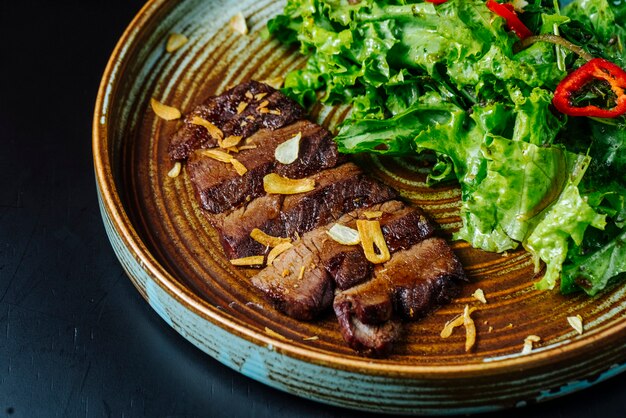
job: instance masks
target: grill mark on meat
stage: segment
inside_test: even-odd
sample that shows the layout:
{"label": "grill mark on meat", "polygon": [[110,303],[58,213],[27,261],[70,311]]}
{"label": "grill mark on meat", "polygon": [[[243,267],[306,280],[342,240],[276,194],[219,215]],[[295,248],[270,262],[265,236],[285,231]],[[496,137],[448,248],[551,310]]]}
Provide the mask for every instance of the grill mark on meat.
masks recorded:
{"label": "grill mark on meat", "polygon": [[[321,245],[326,238],[324,231],[319,229],[311,233],[306,234],[292,247],[275,259],[272,265],[268,266],[251,279],[253,285],[264,293],[277,309],[296,319],[311,321],[329,309],[332,304],[334,293],[334,288],[332,280],[321,263],[320,256]],[[305,267],[304,273],[300,276],[300,268]]]}
{"label": "grill mark on meat", "polygon": [[411,320],[422,318],[434,308],[449,303],[459,292],[458,282],[466,280],[461,263],[443,238],[433,238],[416,245],[414,251],[408,250],[398,252],[380,271],[375,273],[375,276],[385,280],[392,291],[394,306],[394,310],[401,315],[404,319]]}
{"label": "grill mark on meat", "polygon": [[[270,87],[269,94],[261,99],[253,99],[241,113],[235,115],[220,127],[225,136],[231,135],[240,136],[247,138],[259,130],[264,129],[274,130],[298,120],[302,120],[305,114],[303,109],[296,103],[280,92]],[[264,107],[266,111],[261,111]],[[245,119],[246,123],[242,123]]]}
{"label": "grill mark on meat", "polygon": [[254,228],[260,228],[269,235],[279,237],[284,237],[285,232],[280,220],[283,195],[267,195],[252,201],[248,204],[228,214],[214,215],[204,212],[208,219],[218,231],[219,238],[227,257],[231,259],[264,254],[269,250],[249,236]]}
{"label": "grill mark on meat", "polygon": [[[225,137],[231,135],[240,135],[246,138],[262,128],[274,130],[304,118],[305,111],[296,103],[268,85],[253,80],[236,86],[220,95],[210,97],[191,111],[184,119],[181,126],[171,137],[168,152],[172,160],[183,160],[189,157],[194,150],[202,148],[211,148],[217,146],[217,138],[213,138],[205,128],[191,123],[192,119],[196,116],[211,122],[223,132]],[[269,108],[279,110],[281,114],[261,113],[257,106],[265,100],[269,101]],[[239,115],[237,109],[242,102],[247,104],[246,108]],[[267,94],[261,99],[257,100],[258,94]],[[245,117],[246,123],[241,125]]]}
{"label": "grill mark on meat", "polygon": [[338,319],[342,334],[352,348],[365,354],[381,354],[376,342],[382,339],[392,343],[391,337],[382,335],[377,338],[358,339],[359,335],[353,328],[357,326],[369,328],[372,333],[382,332],[381,325],[396,321],[396,315],[405,320],[417,320],[442,305],[448,303],[458,294],[459,282],[467,280],[460,262],[443,238],[434,237],[426,239],[406,250],[402,250],[394,254],[390,261],[376,267],[373,279],[360,285],[336,293],[333,306]]}
{"label": "grill mark on meat", "polygon": [[[251,229],[258,228],[272,236],[290,237],[294,239],[307,232],[336,220],[345,213],[361,207],[366,207],[395,197],[395,191],[366,175],[354,163],[347,163],[341,166],[318,173],[310,177],[315,180],[316,188],[310,192],[284,196],[269,195],[254,200],[244,208],[217,218],[212,223],[220,225],[219,219],[223,219],[218,230],[227,255],[230,259],[262,254],[267,250],[254,242],[250,236]],[[271,209],[270,216],[265,211]]]}
{"label": "grill mark on meat", "polygon": [[287,235],[294,236],[337,220],[342,215],[353,210],[389,200],[395,197],[395,191],[364,173],[354,163],[346,163],[336,168],[319,173],[312,177],[316,183],[316,188],[312,191],[302,194],[285,196],[282,210],[284,214],[283,219]]}
{"label": "grill mark on meat", "polygon": [[[234,209],[246,201],[264,195],[263,177],[273,171],[290,178],[302,178],[334,166],[342,160],[330,133],[320,126],[306,120],[302,120],[274,131],[263,129],[253,135],[245,142],[249,145],[257,145],[257,148],[243,150],[234,156],[249,170],[241,177],[230,164],[218,161],[208,156],[204,156],[199,152],[193,152],[190,156],[186,168],[194,188],[195,194],[203,209],[213,213],[219,213]],[[294,137],[298,132],[302,134],[299,157],[292,163],[287,165],[277,162],[274,155],[276,146]]]}

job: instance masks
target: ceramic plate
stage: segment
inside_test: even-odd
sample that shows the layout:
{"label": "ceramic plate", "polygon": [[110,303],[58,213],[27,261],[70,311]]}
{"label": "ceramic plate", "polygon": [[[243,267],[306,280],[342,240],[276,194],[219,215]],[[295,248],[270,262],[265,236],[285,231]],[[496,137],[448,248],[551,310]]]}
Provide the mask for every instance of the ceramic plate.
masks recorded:
{"label": "ceramic plate", "polygon": [[[96,104],[93,137],[94,160],[103,219],[113,248],[133,283],[158,314],[184,337],[212,357],[247,376],[287,392],[318,401],[362,410],[401,413],[469,413],[517,406],[561,396],[607,378],[624,369],[626,332],[626,286],[616,287],[593,299],[583,296],[564,297],[555,292],[537,292],[533,285],[539,277],[529,255],[521,250],[502,255],[479,252],[460,242],[452,243],[471,280],[457,300],[422,321],[408,325],[391,358],[377,360],[360,357],[344,344],[332,313],[313,323],[298,322],[275,311],[250,285],[251,270],[233,268],[225,258],[215,233],[200,213],[187,175],[168,178],[171,163],[166,155],[168,140],[178,123],[159,120],[148,107],[152,97],[186,112],[208,96],[247,79],[263,80],[282,75],[305,62],[298,52],[261,36],[266,20],[281,11],[284,3],[269,1],[156,0],[148,2],[123,35],[106,69]],[[358,162],[398,190],[404,198],[426,209],[447,234],[459,227],[459,190],[453,185],[431,189],[424,184],[424,170],[413,160],[363,157]],[[469,354],[464,351],[465,333],[459,328],[449,340],[439,337],[445,322],[462,312],[464,305],[476,306],[477,344]],[[346,109],[316,107],[311,116],[332,130],[345,117]],[[244,13],[250,32],[246,37],[231,31],[227,21],[238,12]],[[171,54],[164,49],[169,33],[183,33],[190,41]],[[542,338],[530,354],[521,355],[524,339],[531,334]],[[568,324],[567,316],[582,315],[585,329],[581,336]],[[470,296],[480,287],[489,301],[485,305]]]}

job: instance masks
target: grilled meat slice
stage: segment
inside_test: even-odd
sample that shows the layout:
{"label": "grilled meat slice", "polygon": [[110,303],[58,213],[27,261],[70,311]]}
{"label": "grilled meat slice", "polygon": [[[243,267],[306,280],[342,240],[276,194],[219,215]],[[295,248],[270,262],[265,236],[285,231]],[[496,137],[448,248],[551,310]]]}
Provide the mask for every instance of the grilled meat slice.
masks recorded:
{"label": "grilled meat slice", "polygon": [[277,309],[292,317],[302,320],[313,320],[331,307],[334,294],[334,284],[320,260],[320,245],[328,238],[324,230],[320,228],[310,233],[305,234],[289,249],[274,260],[273,264],[268,266],[251,279],[253,285],[263,293],[273,304]]}
{"label": "grilled meat slice", "polygon": [[[320,126],[305,120],[303,120],[273,131],[264,128],[247,139],[246,144],[257,148],[242,150],[233,156],[249,170],[242,177],[237,173],[231,164],[218,161],[197,151],[191,154],[186,168],[202,208],[212,213],[219,213],[234,209],[245,202],[265,194],[263,187],[263,177],[270,172],[275,172],[291,178],[301,178],[334,166],[345,157],[340,156],[330,133]],[[289,165],[282,164],[275,160],[275,150],[278,145],[291,138],[301,133],[299,158]]]}
{"label": "grilled meat slice", "polygon": [[383,283],[392,283],[388,287],[392,292],[394,311],[407,320],[415,320],[423,317],[435,309],[450,302],[458,294],[460,281],[468,281],[459,260],[443,238],[430,238],[419,243],[409,249],[398,252],[375,274],[375,278]]}
{"label": "grilled meat slice", "polygon": [[260,129],[264,128],[272,130],[285,126],[303,118],[305,113],[303,109],[296,103],[268,85],[255,81],[249,81],[233,88],[218,96],[212,96],[196,107],[184,118],[182,125],[174,134],[171,139],[168,151],[172,160],[185,160],[195,149],[216,147],[218,138],[213,138],[206,128],[192,123],[193,117],[199,117],[213,124],[222,131],[225,137],[230,135],[241,136],[245,139]]}
{"label": "grilled meat slice", "polygon": [[353,163],[347,163],[333,169],[324,171],[313,176],[316,185],[315,189],[309,192],[285,197],[282,209],[283,214],[282,219],[288,236],[294,236],[337,220],[344,214],[356,209],[369,206],[392,199],[396,195],[394,190],[367,175]]}
{"label": "grilled meat slice", "polygon": [[371,278],[373,270],[373,264],[367,260],[360,245],[356,246],[343,245],[331,239],[324,242],[321,252],[321,262],[339,289],[346,289],[363,282]]}
{"label": "grilled meat slice", "polygon": [[435,233],[435,225],[428,218],[424,211],[419,208],[403,204],[397,211],[393,212],[390,210],[384,211],[384,215],[380,219],[381,228],[388,248],[391,254],[403,250],[411,248],[414,245],[431,236]]}
{"label": "grilled meat slice", "polygon": [[434,237],[425,240],[408,249],[394,253],[389,261],[376,267],[372,280],[338,293],[335,299],[337,303],[347,300],[351,302],[352,310],[363,322],[373,324],[390,319],[389,306],[393,306],[393,311],[408,320],[419,319],[435,308],[448,302],[456,295],[458,282],[466,279],[459,260],[442,238]]}
{"label": "grilled meat slice", "polygon": [[[435,228],[422,211],[394,200],[395,191],[368,176],[338,152],[330,133],[320,126],[304,120],[304,110],[277,90],[262,83],[250,81],[206,100],[186,116],[179,130],[173,135],[168,152],[172,160],[188,160],[187,169],[203,212],[219,233],[221,242],[229,259],[264,254],[270,249],[251,239],[250,234],[255,227],[272,236],[293,238],[295,244],[252,278],[252,282],[281,311],[295,318],[313,320],[332,305],[337,316],[343,337],[352,348],[366,355],[383,356],[388,354],[401,333],[401,321],[421,318],[456,295],[458,282],[466,279],[461,264],[443,239],[432,237]],[[378,219],[392,258],[382,265],[373,266],[366,258],[360,246],[344,246],[330,239],[326,233],[334,221],[354,228],[357,219],[364,219],[366,210],[383,212]],[[294,195],[265,195],[262,178],[271,171],[290,178],[312,177],[316,185],[313,191]],[[233,155],[248,171],[241,177],[230,164],[217,161],[196,150],[217,147],[220,138],[239,135],[245,145],[256,145]],[[301,132],[298,160],[291,164],[281,164],[274,159],[275,147]],[[210,129],[193,122],[195,116],[211,123],[217,129]]]}
{"label": "grilled meat slice", "polygon": [[[302,235],[300,240],[295,241],[292,248],[282,254],[274,261],[274,265],[267,268],[255,276],[252,281],[279,309],[286,313],[295,310],[299,318],[312,318],[330,306],[331,301],[321,296],[319,292],[331,290],[335,288],[346,289],[370,279],[373,271],[373,265],[365,258],[361,245],[349,246],[340,244],[329,237],[326,232],[331,228],[330,224],[315,229]],[[420,241],[434,231],[432,223],[427,220],[422,212],[396,200],[392,200],[365,208],[358,209],[342,216],[337,220],[338,224],[353,226],[357,219],[366,218],[365,213],[369,211],[383,211],[380,219],[387,236],[394,237],[399,241],[404,235],[403,241]],[[393,310],[391,299],[384,293],[378,296],[386,299],[389,320]],[[300,267],[314,264],[315,268],[306,268],[300,277],[293,275]],[[372,323],[367,312],[360,312],[357,316],[367,323]],[[300,302],[296,303],[296,307],[290,307],[288,301],[308,301],[307,306]],[[369,305],[361,304],[355,308],[367,309]],[[257,243],[256,251],[265,250]],[[327,274],[320,274],[320,268],[324,269]],[[315,305],[314,302],[325,303],[321,306]],[[240,228],[240,222],[233,225]],[[400,232],[398,228],[406,228]]]}
{"label": "grilled meat slice", "polygon": [[254,99],[252,99],[243,111],[224,123],[221,128],[225,136],[233,135],[247,138],[259,130],[264,129],[274,130],[292,123],[296,121],[304,119],[305,113],[303,108],[295,102],[280,92],[270,87],[269,93],[265,96],[261,97],[257,95]]}
{"label": "grilled meat slice", "polygon": [[397,319],[392,319],[375,325],[363,323],[359,318],[352,313],[350,302],[344,301],[333,305],[339,324],[341,334],[350,347],[363,355],[373,357],[387,357],[391,352],[395,342],[400,336],[402,331],[402,323]]}
{"label": "grilled meat slice", "polygon": [[297,238],[297,236],[334,221],[344,214],[360,207],[364,207],[394,198],[395,193],[392,189],[366,175],[355,164],[347,163],[338,167],[320,172],[312,176],[316,185],[315,189],[306,193],[284,196],[268,195],[254,200],[244,207],[222,217],[215,217],[212,222],[218,230],[228,258],[237,258],[262,254],[266,249],[255,243],[250,236],[252,229],[257,228],[273,236]]}
{"label": "grilled meat slice", "polygon": [[339,153],[337,146],[330,132],[319,125],[306,121],[296,123],[305,125],[306,129],[302,129],[302,137],[300,141],[297,160],[290,164],[283,164],[276,161],[275,172],[280,175],[286,177],[296,179],[307,177],[323,170],[335,167],[344,163],[348,160],[347,155]]}
{"label": "grilled meat slice", "polygon": [[280,221],[280,212],[283,196],[279,195],[267,195],[252,201],[246,205],[226,214],[213,215],[205,212],[209,220],[218,231],[221,243],[228,258],[231,259],[267,253],[268,249],[250,237],[251,230],[258,228],[272,236],[281,237],[285,234],[284,227]]}
{"label": "grilled meat slice", "polygon": [[356,350],[366,353],[370,351],[376,352],[376,347],[369,346],[370,340],[358,340],[359,333],[353,329],[357,324],[362,328],[372,326],[372,333],[379,329],[381,325],[393,321],[398,317],[407,320],[415,320],[423,317],[436,308],[449,302],[457,294],[459,281],[467,280],[458,259],[444,240],[440,238],[429,238],[407,249],[395,253],[389,261],[376,267],[372,280],[346,290],[337,292],[333,305],[340,324],[342,334],[350,346]]}
{"label": "grilled meat slice", "polygon": [[[366,219],[365,212],[382,212],[382,216],[378,219],[390,253],[409,248],[413,245],[432,235],[435,231],[435,226],[427,217],[421,209],[406,205],[402,202],[395,200],[374,205],[363,211],[357,211],[341,218],[338,223],[355,229],[356,219]],[[344,246],[332,240],[326,241],[322,250],[322,261],[325,266],[335,281],[338,289],[346,289],[356,285],[370,278],[372,265],[366,258],[360,246]]]}

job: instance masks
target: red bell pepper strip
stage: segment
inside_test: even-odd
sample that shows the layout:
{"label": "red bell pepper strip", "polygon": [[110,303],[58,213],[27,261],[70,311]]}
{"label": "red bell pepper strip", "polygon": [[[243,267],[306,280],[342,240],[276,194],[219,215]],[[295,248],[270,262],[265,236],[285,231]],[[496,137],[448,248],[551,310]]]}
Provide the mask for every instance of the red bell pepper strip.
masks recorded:
{"label": "red bell pepper strip", "polygon": [[493,12],[506,20],[506,23],[509,29],[517,35],[520,39],[524,39],[534,34],[522,23],[514,9],[513,5],[509,4],[502,4],[492,0],[488,0],[485,5]]}
{"label": "red bell pepper strip", "polygon": [[[577,69],[564,78],[557,87],[554,94],[553,103],[557,110],[567,115],[574,116],[583,116],[605,118],[613,118],[622,115],[626,113],[626,94],[624,90],[626,87],[626,71],[615,64],[600,58],[594,58]],[[602,80],[607,82],[616,96],[615,102],[615,106],[607,109],[592,105],[577,107],[572,102],[574,93],[581,90],[587,84],[596,80]]]}
{"label": "red bell pepper strip", "polygon": [[449,0],[424,0],[427,2],[432,3],[436,5],[438,5],[446,2]]}

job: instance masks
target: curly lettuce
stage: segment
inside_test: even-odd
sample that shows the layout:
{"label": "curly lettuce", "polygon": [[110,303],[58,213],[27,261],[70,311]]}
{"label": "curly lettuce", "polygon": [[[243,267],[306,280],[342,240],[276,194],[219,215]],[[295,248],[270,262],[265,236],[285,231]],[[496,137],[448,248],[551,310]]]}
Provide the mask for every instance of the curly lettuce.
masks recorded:
{"label": "curly lettuce", "polygon": [[[439,5],[422,1],[398,0],[289,0],[283,14],[268,22],[269,32],[286,43],[299,44],[301,52],[309,57],[304,67],[287,75],[283,91],[307,107],[313,104],[322,90],[321,102],[351,104],[352,112],[340,128],[336,141],[341,152],[396,155],[435,154],[438,158],[428,178],[432,181],[448,180],[452,174],[462,189],[461,216],[464,224],[454,237],[481,249],[500,252],[522,246],[547,267],[537,286],[542,289],[555,287],[560,277],[562,292],[581,290],[593,295],[626,274],[624,242],[626,187],[626,130],[624,118],[611,122],[563,117],[554,113],[551,104],[554,88],[581,60],[551,44],[539,42],[520,52],[515,52],[516,36],[508,31],[504,20],[491,12],[482,0],[451,0]],[[626,65],[626,0],[575,0],[560,11],[553,1],[529,0],[520,17],[533,33],[557,33],[592,54]]]}

